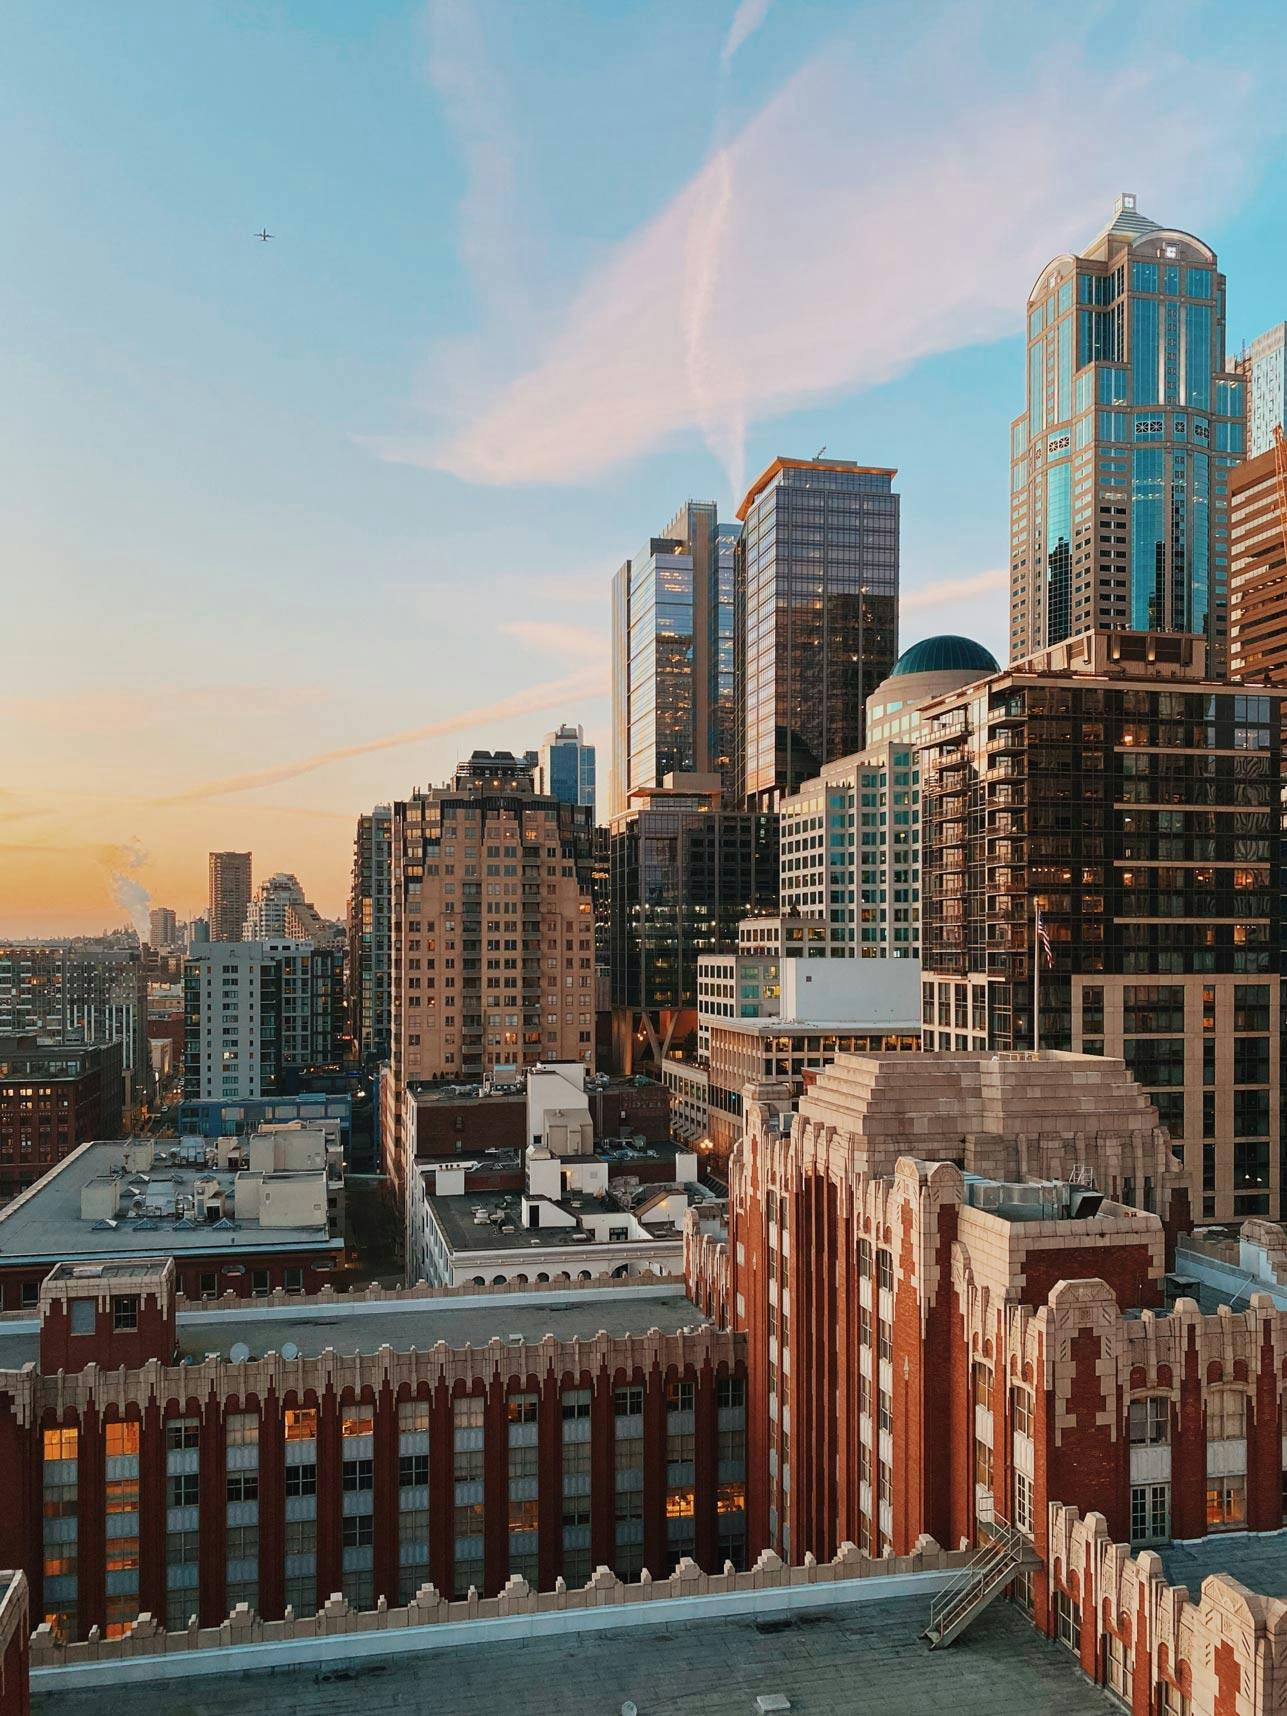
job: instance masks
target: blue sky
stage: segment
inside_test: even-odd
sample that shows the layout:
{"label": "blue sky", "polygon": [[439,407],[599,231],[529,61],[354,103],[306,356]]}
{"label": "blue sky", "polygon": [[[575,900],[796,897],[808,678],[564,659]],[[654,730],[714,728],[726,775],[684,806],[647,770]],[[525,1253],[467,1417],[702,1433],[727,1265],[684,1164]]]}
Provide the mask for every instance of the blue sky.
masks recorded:
{"label": "blue sky", "polygon": [[968,630],[1002,652],[1008,421],[1021,404],[1022,299],[1048,257],[1087,242],[1125,188],[1152,217],[1202,234],[1227,272],[1233,344],[1287,315],[1287,194],[1280,171],[1284,38],[1275,8],[1169,5],[884,7],[797,0],[639,3],[173,0],[9,0],[0,34],[1,327],[0,560],[10,641],[0,693],[0,931],[93,928],[120,919],[112,877],[123,870],[181,912],[199,905],[210,846],[253,847],[258,871],[293,868],[326,911],[340,910],[356,812],[444,774],[472,744],[525,746],[565,718],[606,739],[607,584],[613,570],[691,494],[732,510],[744,482],[778,452],[897,464],[903,503],[904,643],[938,628]]}

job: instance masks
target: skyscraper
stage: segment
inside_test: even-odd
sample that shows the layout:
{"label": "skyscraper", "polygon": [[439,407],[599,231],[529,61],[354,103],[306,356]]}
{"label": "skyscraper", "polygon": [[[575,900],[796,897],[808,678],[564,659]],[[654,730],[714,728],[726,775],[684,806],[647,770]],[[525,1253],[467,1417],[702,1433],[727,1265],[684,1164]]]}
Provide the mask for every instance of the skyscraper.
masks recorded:
{"label": "skyscraper", "polygon": [[899,540],[899,498],[891,488],[896,471],[832,459],[797,460],[779,457],[756,479],[737,512],[745,527],[736,551],[735,628],[737,727],[736,792],[747,808],[770,810],[833,759],[857,752],[864,743],[864,701],[889,674],[897,655]]}
{"label": "skyscraper", "polygon": [[1111,221],[1080,254],[1055,257],[1034,285],[1027,304],[1027,408],[1011,425],[1011,660],[1089,630],[1177,631],[1201,634],[1208,640],[1208,670],[1218,677],[1224,672],[1227,640],[1229,472],[1243,454],[1246,383],[1225,367],[1225,281],[1211,247],[1190,234],[1160,226],[1138,212],[1134,195],[1119,195]]}
{"label": "skyscraper", "polygon": [[391,961],[390,950],[391,866],[392,811],[390,805],[377,805],[372,812],[359,817],[355,837],[352,875],[348,907],[348,956],[346,964],[347,1001],[350,1027],[358,1053],[363,1059],[384,1060],[389,1054]]}
{"label": "skyscraper", "polygon": [[1287,428],[1287,322],[1281,322],[1253,341],[1238,360],[1237,369],[1246,379],[1248,391],[1247,406],[1248,457],[1253,458],[1271,449],[1274,426],[1281,425]]}
{"label": "skyscraper", "polygon": [[459,764],[451,784],[417,793],[392,807],[390,1062],[381,1085],[381,1132],[387,1167],[401,1195],[405,1145],[404,1100],[408,1082],[449,1076],[466,1080],[503,1079],[543,1060],[594,1063],[595,1009],[594,917],[591,886],[592,826],[589,810],[537,793],[533,765],[509,752],[479,752]]}
{"label": "skyscraper", "polygon": [[184,1094],[189,1100],[255,1098],[290,1088],[299,1072],[335,1059],[340,1019],[340,953],[292,939],[255,939],[232,944],[210,942],[190,949],[184,968],[185,1037],[184,1054]]}
{"label": "skyscraper", "polygon": [[545,736],[539,751],[540,790],[564,803],[588,807],[594,814],[596,793],[596,754],[594,746],[585,742],[583,727],[564,724]]}
{"label": "skyscraper", "polygon": [[924,1047],[938,1051],[1033,1049],[1034,998],[1041,1009],[1038,1047],[1121,1058],[1153,1103],[1184,1164],[1194,1213],[1209,1221],[1278,1214],[1282,1192],[1279,1100],[1281,877],[1280,843],[1281,693],[1209,680],[1201,641],[1188,635],[1087,633],[924,706],[922,717],[922,935]]}
{"label": "skyscraper", "polygon": [[147,982],[140,945],[132,931],[104,937],[38,942],[14,941],[0,944],[0,1035],[33,1033],[47,1040],[67,1044],[78,1043],[121,1042],[127,1112],[148,1098],[153,1084],[147,1036]]}
{"label": "skyscraper", "polygon": [[731,625],[727,560],[714,503],[688,501],[660,537],[652,537],[615,575],[612,588],[613,744],[612,800],[607,809],[607,820],[624,813],[635,789],[659,787],[667,774],[721,772],[720,746],[732,720],[730,678],[720,665],[720,640],[727,638]]}
{"label": "skyscraper", "polygon": [[178,928],[176,914],[172,908],[156,907],[150,913],[150,930],[149,937],[150,945],[155,949],[168,949],[178,945]]}
{"label": "skyscraper", "polygon": [[242,939],[245,918],[252,891],[252,854],[248,852],[212,852],[209,856],[209,888],[208,933],[210,942],[234,942]]}

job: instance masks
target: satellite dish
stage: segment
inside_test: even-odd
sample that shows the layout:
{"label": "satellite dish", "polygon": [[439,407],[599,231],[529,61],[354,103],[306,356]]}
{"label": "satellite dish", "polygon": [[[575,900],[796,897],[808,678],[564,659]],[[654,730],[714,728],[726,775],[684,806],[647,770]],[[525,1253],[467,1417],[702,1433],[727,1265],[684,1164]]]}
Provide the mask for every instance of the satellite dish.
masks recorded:
{"label": "satellite dish", "polygon": [[286,1360],[294,1360],[300,1356],[300,1350],[297,1344],[288,1340],[281,1346],[281,1357]]}
{"label": "satellite dish", "polygon": [[232,1345],[229,1356],[232,1363],[241,1363],[248,1361],[252,1356],[250,1347],[246,1343],[238,1341]]}

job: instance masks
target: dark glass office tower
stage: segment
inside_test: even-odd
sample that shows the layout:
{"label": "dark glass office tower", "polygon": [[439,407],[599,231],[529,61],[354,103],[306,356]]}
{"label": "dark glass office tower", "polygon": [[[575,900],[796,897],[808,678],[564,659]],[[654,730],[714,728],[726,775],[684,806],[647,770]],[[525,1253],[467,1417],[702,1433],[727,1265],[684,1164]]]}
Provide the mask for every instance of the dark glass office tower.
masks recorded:
{"label": "dark glass office tower", "polygon": [[859,751],[863,747],[865,700],[889,674],[898,655],[899,497],[891,490],[895,471],[836,460],[796,460],[777,458],[753,485],[737,513],[744,526],[736,557],[735,599],[736,693],[738,704],[737,791],[747,808],[769,810],[833,759]]}

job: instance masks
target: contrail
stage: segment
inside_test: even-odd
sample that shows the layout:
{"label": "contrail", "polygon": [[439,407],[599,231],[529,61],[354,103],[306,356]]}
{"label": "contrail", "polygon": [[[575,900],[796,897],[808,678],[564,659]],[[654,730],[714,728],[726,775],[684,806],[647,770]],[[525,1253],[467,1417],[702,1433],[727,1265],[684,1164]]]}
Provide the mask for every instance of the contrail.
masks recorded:
{"label": "contrail", "polygon": [[306,758],[210,782],[192,788],[175,795],[150,801],[157,805],[171,805],[211,799],[292,779],[339,761],[412,744],[465,729],[490,724],[509,717],[539,713],[570,698],[604,695],[608,688],[608,671],[602,664],[555,681],[537,685],[486,707],[469,710],[418,728],[348,746],[328,750]]}

